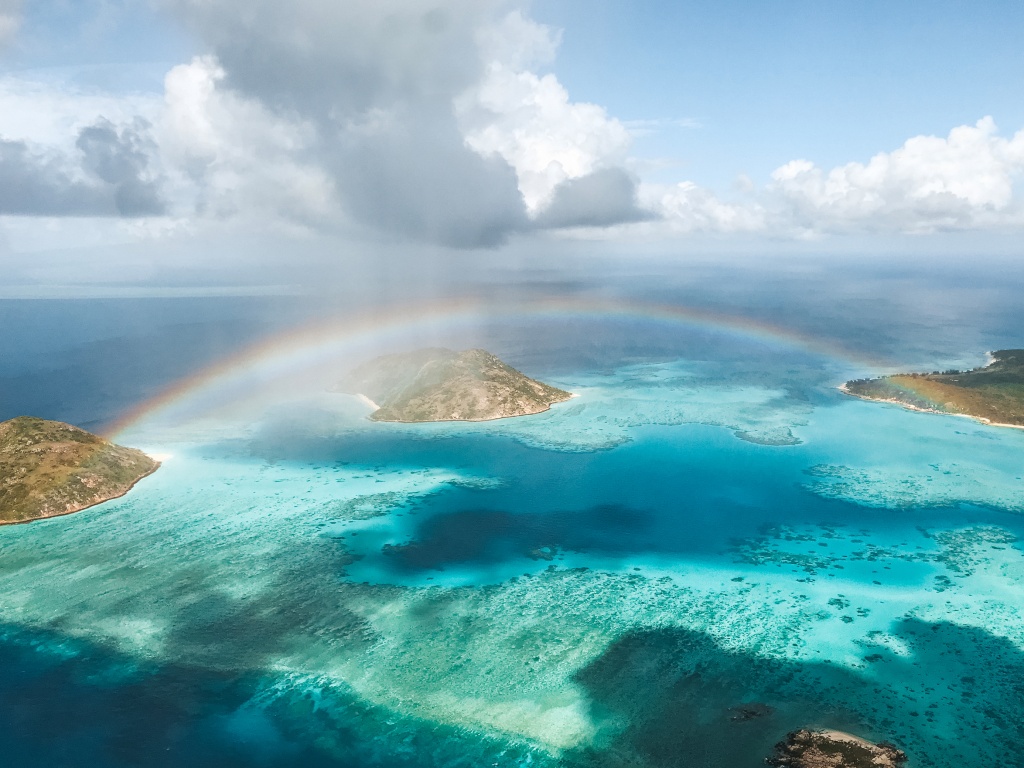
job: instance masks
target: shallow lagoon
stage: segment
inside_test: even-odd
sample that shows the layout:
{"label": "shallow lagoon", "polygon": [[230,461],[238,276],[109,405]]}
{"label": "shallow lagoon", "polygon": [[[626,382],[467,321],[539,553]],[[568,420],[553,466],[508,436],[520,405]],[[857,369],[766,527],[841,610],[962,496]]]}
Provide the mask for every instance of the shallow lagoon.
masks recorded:
{"label": "shallow lagoon", "polygon": [[[1024,743],[1022,578],[1024,433],[846,399],[833,389],[845,376],[844,364],[787,349],[767,350],[751,365],[748,342],[721,339],[721,357],[666,357],[601,366],[553,366],[546,377],[581,396],[538,417],[473,425],[372,424],[356,399],[316,392],[187,420],[142,419],[121,438],[170,458],[129,496],[75,516],[0,530],[1,717],[14,725],[8,751],[22,764],[97,765],[641,765],[756,766],[784,732],[804,724],[836,727],[898,742],[921,767],[1005,763]],[[772,714],[745,720],[733,708],[753,702],[768,704]]]}

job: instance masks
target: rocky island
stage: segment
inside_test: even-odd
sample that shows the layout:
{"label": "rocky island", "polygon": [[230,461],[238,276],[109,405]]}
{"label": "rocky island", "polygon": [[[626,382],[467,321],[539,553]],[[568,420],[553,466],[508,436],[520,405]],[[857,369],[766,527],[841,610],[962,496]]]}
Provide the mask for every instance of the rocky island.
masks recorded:
{"label": "rocky island", "polygon": [[484,349],[472,349],[459,352],[443,348],[431,348],[376,358],[356,368],[337,386],[335,390],[366,397],[377,409],[369,418],[379,421],[413,422],[454,421],[480,421],[533,414],[548,410],[551,405],[572,398],[570,393],[527,377]]}
{"label": "rocky island", "polygon": [[907,755],[889,743],[874,744],[851,734],[831,730],[819,731],[801,729],[789,733],[786,740],[776,745],[774,756],[765,760],[768,765],[791,768],[896,768],[907,762]]}
{"label": "rocky island", "polygon": [[950,370],[927,373],[910,373],[850,381],[839,388],[848,394],[865,399],[899,404],[908,408],[931,412],[969,416],[993,425],[1024,427],[1024,349],[992,351],[989,365],[966,371]]}
{"label": "rocky island", "polygon": [[141,479],[155,471],[160,463],[140,451],[120,446],[69,424],[30,417],[19,417],[0,423],[0,524],[20,523],[73,513],[125,494]]}

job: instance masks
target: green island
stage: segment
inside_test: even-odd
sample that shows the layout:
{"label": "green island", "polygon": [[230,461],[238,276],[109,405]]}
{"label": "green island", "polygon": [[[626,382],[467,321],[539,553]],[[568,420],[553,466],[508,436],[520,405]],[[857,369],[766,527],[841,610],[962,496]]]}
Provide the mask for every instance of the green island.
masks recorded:
{"label": "green island", "polygon": [[927,373],[909,373],[849,381],[840,388],[845,393],[868,400],[896,403],[908,408],[931,412],[969,416],[997,426],[1024,427],[1024,349],[992,351],[990,364],[971,370],[950,370]]}
{"label": "green island", "polygon": [[155,471],[160,464],[139,450],[123,447],[69,424],[32,417],[19,417],[0,423],[0,524],[21,523],[73,513],[125,494],[141,479]]}
{"label": "green island", "polygon": [[382,356],[361,365],[352,372],[334,389],[366,398],[376,409],[370,418],[377,421],[406,422],[462,421],[481,421],[534,414],[548,410],[552,404],[570,399],[572,394],[528,377],[485,350],[473,349],[458,352],[443,348],[428,348],[405,353]]}
{"label": "green island", "polygon": [[770,765],[794,768],[895,768],[907,762],[906,754],[892,745],[884,742],[876,744],[844,732],[829,730],[816,731],[801,729],[788,734],[787,739],[776,746],[774,756],[765,761]]}

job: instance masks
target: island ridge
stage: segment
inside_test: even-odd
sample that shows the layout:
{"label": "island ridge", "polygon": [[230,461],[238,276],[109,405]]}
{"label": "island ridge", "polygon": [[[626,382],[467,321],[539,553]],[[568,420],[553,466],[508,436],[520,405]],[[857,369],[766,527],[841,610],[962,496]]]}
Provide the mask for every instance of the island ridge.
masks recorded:
{"label": "island ridge", "polygon": [[480,421],[534,414],[547,410],[552,404],[570,399],[572,394],[527,377],[484,349],[472,349],[459,352],[443,348],[429,348],[411,352],[382,356],[357,367],[337,386],[335,390],[363,396],[379,407],[369,418],[378,421],[415,422],[450,421]]}

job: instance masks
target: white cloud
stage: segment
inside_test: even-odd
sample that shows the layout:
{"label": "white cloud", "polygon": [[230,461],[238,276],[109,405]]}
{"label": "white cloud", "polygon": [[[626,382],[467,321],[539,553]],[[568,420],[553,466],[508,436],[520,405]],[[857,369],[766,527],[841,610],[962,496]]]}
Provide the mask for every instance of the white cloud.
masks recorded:
{"label": "white cloud", "polygon": [[642,184],[640,188],[640,201],[645,207],[660,214],[665,226],[677,233],[710,232],[756,232],[766,229],[766,214],[761,205],[755,202],[730,203],[720,200],[714,193],[691,182],[683,182],[673,185]]}
{"label": "white cloud", "polygon": [[1024,130],[1009,139],[1000,136],[993,120],[986,116],[975,125],[955,127],[946,138],[918,135],[890,153],[879,153],[865,164],[853,162],[826,172],[806,160],[793,160],[773,172],[770,192],[785,206],[784,214],[795,227],[816,231],[841,231],[855,229],[924,232],[945,229],[963,229],[1013,222],[1019,215],[1019,201],[1014,200],[1014,183],[1024,170]]}
{"label": "white cloud", "polygon": [[567,91],[553,74],[538,74],[525,68],[552,60],[560,37],[548,28],[513,13],[482,36],[481,51],[491,57],[481,82],[457,98],[456,108],[467,144],[480,154],[500,156],[516,170],[519,188],[528,210],[534,215],[550,203],[557,185],[625,162],[631,141],[630,133],[621,122],[608,116],[605,109],[595,104],[572,102]]}
{"label": "white cloud", "polygon": [[[0,76],[0,144],[20,158],[78,157],[77,139],[89,125],[152,125],[146,179],[157,185],[168,214],[129,222],[97,222],[97,230],[156,238],[168,231],[229,227],[341,232],[355,229],[451,246],[496,246],[512,235],[543,229],[577,228],[627,237],[639,230],[668,237],[705,232],[805,237],[864,232],[906,233],[1024,226],[1018,183],[1024,173],[1024,132],[1002,137],[991,118],[953,129],[946,137],[916,136],[895,150],[829,169],[798,159],[777,168],[766,185],[746,180],[726,198],[689,180],[674,184],[637,183],[630,151],[633,137],[650,131],[700,127],[689,119],[619,121],[598,104],[576,102],[549,68],[557,54],[561,33],[530,19],[519,0],[381,0],[377,3],[324,0],[253,0],[242,14],[236,0],[166,0],[211,51],[168,71],[163,94],[108,94],[85,91],[54,80]],[[0,0],[0,41],[19,16],[19,3]],[[65,226],[47,218],[47,232]]]}
{"label": "white cloud", "polygon": [[483,60],[500,64],[514,71],[532,70],[549,65],[555,60],[562,36],[561,31],[536,22],[524,16],[521,10],[513,10],[495,23],[485,25],[476,32],[477,48]]}
{"label": "white cloud", "polygon": [[317,142],[317,132],[308,122],[274,115],[259,102],[222,87],[225,73],[214,57],[204,56],[173,68],[165,78],[165,109],[157,125],[164,161],[173,170],[179,184],[178,199],[188,198],[200,213],[221,217],[241,215],[245,218],[282,217],[308,224],[337,213],[338,202],[329,175],[313,163],[302,162],[300,158]]}
{"label": "white cloud", "polygon": [[759,188],[744,176],[737,183],[742,198],[736,203],[721,199],[714,192],[688,181],[673,185],[641,184],[641,204],[663,216],[664,227],[676,232],[757,232],[776,237],[812,238],[841,233],[925,233],[938,231],[991,229],[1024,226],[1024,207],[1015,195],[1015,185],[1024,175],[1024,129],[1010,138],[1000,136],[993,120],[987,116],[973,125],[955,127],[947,137],[915,136],[894,151],[877,154],[866,163],[852,162],[827,171],[804,159],[793,160],[772,172],[770,184]]}

